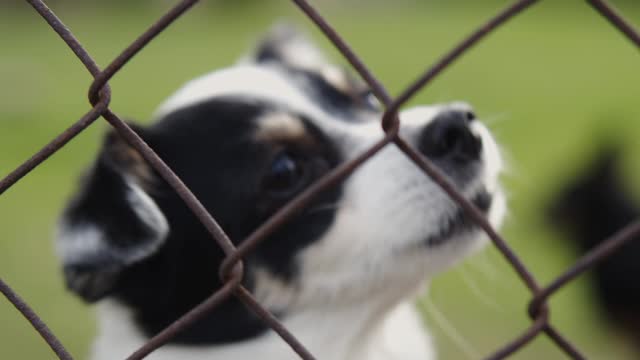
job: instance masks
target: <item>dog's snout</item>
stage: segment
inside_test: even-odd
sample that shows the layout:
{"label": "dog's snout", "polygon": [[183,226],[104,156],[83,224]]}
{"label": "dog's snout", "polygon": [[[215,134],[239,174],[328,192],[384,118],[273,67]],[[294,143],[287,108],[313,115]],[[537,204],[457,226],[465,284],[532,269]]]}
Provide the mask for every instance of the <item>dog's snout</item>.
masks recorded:
{"label": "dog's snout", "polygon": [[422,153],[428,157],[435,160],[451,160],[460,163],[470,162],[479,158],[482,147],[482,142],[480,138],[471,131],[470,126],[475,119],[475,114],[467,110],[448,110],[441,113],[423,129],[419,141],[419,147]]}

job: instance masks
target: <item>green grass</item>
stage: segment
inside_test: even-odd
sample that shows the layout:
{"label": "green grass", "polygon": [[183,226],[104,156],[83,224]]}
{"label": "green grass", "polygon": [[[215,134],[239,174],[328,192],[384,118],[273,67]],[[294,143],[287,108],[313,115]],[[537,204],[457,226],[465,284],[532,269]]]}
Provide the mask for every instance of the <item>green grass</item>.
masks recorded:
{"label": "green grass", "polygon": [[[540,281],[546,284],[571,264],[575,255],[568,244],[544,225],[542,209],[559,183],[582,166],[604,135],[619,136],[629,150],[638,145],[637,135],[640,130],[640,58],[637,50],[581,1],[542,2],[495,33],[438,78],[412,102],[425,103],[462,99],[473,104],[497,135],[510,158],[511,170],[504,178],[510,197],[511,215],[502,233]],[[55,219],[83,167],[89,163],[106,126],[100,121],[0,197],[0,274],[33,306],[76,357],[83,359],[94,331],[91,310],[64,291],[52,244]],[[89,109],[85,93],[92,79],[57,37],[25,4],[0,10],[0,174],[6,174]],[[309,25],[299,14],[289,7],[263,5],[221,9],[211,4],[190,12],[146,48],[112,80],[112,109],[125,117],[145,122],[161,100],[187,79],[234,61],[270,23],[283,18]],[[422,5],[364,6],[355,1],[344,7],[322,6],[324,11],[393,94],[398,92],[421,71],[500,7],[501,1],[474,2],[461,0],[453,2],[429,2]],[[485,356],[523,331],[530,323],[525,314],[528,292],[496,250],[492,248],[435,280],[423,303],[443,359],[467,359],[466,351]],[[119,10],[60,6],[55,9],[102,67],[166,9],[138,7]],[[554,324],[593,358],[633,359],[616,331],[605,324],[597,312],[584,277],[552,297],[551,318]],[[52,353],[8,303],[0,299],[0,359],[53,359]],[[560,359],[564,356],[543,336],[513,357],[517,359]],[[640,182],[640,160],[630,151],[624,162],[631,181]],[[432,313],[441,311],[458,333],[455,337],[440,327]],[[640,6],[627,5],[622,8],[635,23],[640,23]]]}

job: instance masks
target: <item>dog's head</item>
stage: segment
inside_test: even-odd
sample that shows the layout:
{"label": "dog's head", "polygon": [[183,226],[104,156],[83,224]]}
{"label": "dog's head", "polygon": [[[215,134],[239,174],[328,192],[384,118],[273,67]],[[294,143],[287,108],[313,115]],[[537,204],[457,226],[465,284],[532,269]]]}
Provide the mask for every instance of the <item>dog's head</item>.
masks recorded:
{"label": "dog's head", "polygon": [[[256,51],[236,65],[190,81],[162,105],[152,126],[134,128],[182,179],[235,242],[239,242],[296,195],[339,164],[353,158],[382,137],[380,108],[365,85],[338,67],[328,64],[319,52],[302,37],[285,28],[278,28],[262,42]],[[245,284],[267,308],[282,317],[309,309],[375,301],[392,304],[412,294],[424,280],[478,246],[481,231],[444,192],[393,145],[387,146],[339,186],[325,192],[262,243],[245,261]],[[89,302],[112,296],[132,308],[138,325],[149,333],[155,333],[210,295],[221,285],[216,275],[224,253],[173,191],[123,140],[113,133],[107,136],[102,150],[64,214],[57,243],[69,288]],[[498,224],[505,209],[497,181],[501,162],[495,142],[467,105],[457,104],[413,107],[401,113],[402,135],[443,171],[465,196],[485,212],[492,223]],[[232,298],[175,340],[183,342],[225,342],[251,337],[265,329],[259,320]]]}

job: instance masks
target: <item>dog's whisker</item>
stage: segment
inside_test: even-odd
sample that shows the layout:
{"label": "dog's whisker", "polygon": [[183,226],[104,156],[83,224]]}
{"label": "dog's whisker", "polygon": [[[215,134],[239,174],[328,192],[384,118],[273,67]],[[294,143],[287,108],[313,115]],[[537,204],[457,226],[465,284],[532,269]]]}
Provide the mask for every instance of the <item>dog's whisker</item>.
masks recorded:
{"label": "dog's whisker", "polygon": [[482,304],[492,308],[492,309],[500,311],[502,310],[501,306],[490,296],[478,286],[477,281],[467,270],[463,265],[460,270],[461,277],[465,285],[470,289],[473,294]]}
{"label": "dog's whisker", "polygon": [[421,308],[423,308],[434,322],[437,327],[441,329],[445,336],[449,338],[454,344],[464,355],[469,360],[477,358],[478,350],[470,343],[464,337],[439,309],[436,304],[427,297],[423,297],[420,301]]}
{"label": "dog's whisker", "polygon": [[495,259],[490,258],[494,252],[486,251],[481,251],[470,261],[467,262],[463,265],[473,268],[473,273],[478,273],[491,282],[494,283],[497,281],[500,274],[495,265]]}

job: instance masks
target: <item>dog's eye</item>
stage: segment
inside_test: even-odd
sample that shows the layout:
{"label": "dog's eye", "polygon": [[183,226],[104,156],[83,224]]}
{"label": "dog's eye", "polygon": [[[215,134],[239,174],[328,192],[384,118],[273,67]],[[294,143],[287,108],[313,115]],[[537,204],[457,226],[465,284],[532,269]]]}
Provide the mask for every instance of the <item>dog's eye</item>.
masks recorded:
{"label": "dog's eye", "polygon": [[267,191],[275,195],[288,195],[298,190],[302,184],[305,174],[304,167],[299,157],[297,157],[290,153],[285,151],[277,155],[272,162],[264,180],[264,186]]}

